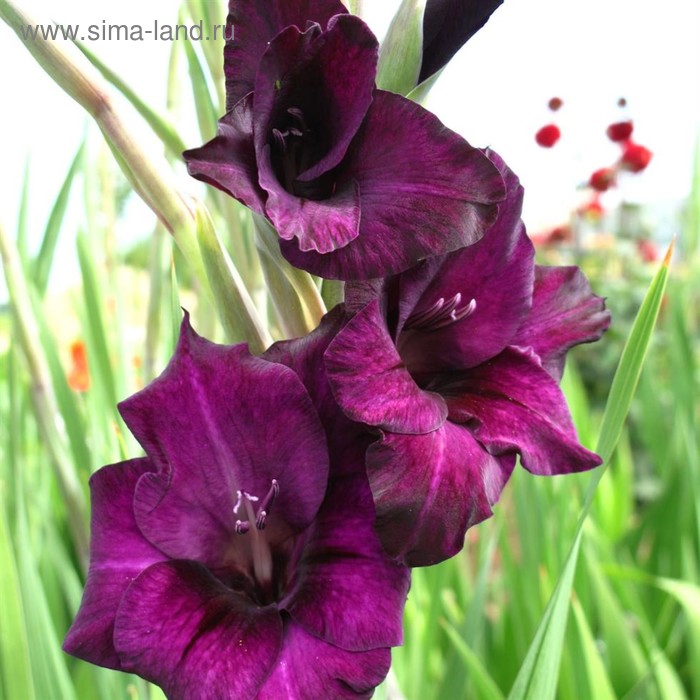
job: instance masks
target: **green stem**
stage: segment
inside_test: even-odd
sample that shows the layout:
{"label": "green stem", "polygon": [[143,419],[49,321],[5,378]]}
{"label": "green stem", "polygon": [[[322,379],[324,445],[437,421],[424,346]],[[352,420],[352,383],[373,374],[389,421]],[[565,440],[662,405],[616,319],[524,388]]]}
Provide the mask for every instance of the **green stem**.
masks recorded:
{"label": "green stem", "polygon": [[87,508],[85,496],[66,451],[65,445],[58,428],[59,411],[48,363],[41,344],[39,330],[34,317],[30,291],[21,264],[17,249],[0,222],[0,253],[21,347],[27,362],[31,379],[31,394],[38,426],[44,443],[50,455],[56,476],[66,507],[68,521],[79,558],[86,571],[88,559]]}
{"label": "green stem", "polygon": [[[282,256],[279,249],[279,236],[269,222],[261,216],[253,214],[256,243],[260,252],[267,257],[268,264],[264,268],[269,285],[271,276],[281,275],[291,285],[294,294],[276,292],[271,287],[271,296],[283,322],[289,323],[303,330],[303,334],[308,333],[316,327],[326,312],[326,307],[314,279],[306,272],[293,267]],[[285,285],[280,282],[272,286],[282,289]]]}

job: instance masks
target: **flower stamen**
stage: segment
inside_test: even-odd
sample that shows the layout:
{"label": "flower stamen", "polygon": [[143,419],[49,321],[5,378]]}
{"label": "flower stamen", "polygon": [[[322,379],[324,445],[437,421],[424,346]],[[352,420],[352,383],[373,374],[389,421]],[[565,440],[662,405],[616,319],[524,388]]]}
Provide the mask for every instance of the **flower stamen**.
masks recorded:
{"label": "flower stamen", "polygon": [[476,308],[476,300],[472,299],[468,304],[462,305],[462,295],[458,292],[447,302],[443,296],[425,310],[413,313],[405,323],[404,330],[419,330],[425,332],[441,329],[466,318],[473,313]]}
{"label": "flower stamen", "polygon": [[[265,529],[270,509],[280,490],[279,483],[276,479],[272,479],[270,488],[262,500],[248,492],[240,490],[236,491],[237,499],[233,509],[234,514],[238,514],[239,510],[243,507],[247,520],[237,519],[234,526],[236,534],[241,535],[250,534],[254,576],[263,588],[269,587],[273,578],[273,566],[270,548],[266,538],[261,531]],[[260,501],[256,512],[252,504]],[[251,522],[255,522],[255,528],[251,527]]]}

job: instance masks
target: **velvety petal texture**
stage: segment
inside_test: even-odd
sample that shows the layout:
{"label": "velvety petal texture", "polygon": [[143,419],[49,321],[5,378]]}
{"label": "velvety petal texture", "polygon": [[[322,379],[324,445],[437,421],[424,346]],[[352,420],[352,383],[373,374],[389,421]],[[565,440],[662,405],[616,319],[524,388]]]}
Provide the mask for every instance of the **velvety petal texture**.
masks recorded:
{"label": "velvety petal texture", "polygon": [[[312,522],[324,497],[327,480],[327,452],[323,430],[309,396],[294,373],[286,368],[251,356],[245,345],[229,346],[215,345],[195,334],[186,317],[175,354],[164,374],[118,407],[126,423],[159,469],[141,480],[137,488],[134,508],[141,531],[171,557],[193,559],[215,567],[228,549],[240,516],[234,510],[240,490],[261,498],[269,491],[273,478],[280,486],[267,527],[267,535],[274,544],[306,528]],[[283,522],[275,514],[284,513]]]}
{"label": "velvety petal texture", "polygon": [[[400,354],[413,373],[451,371],[475,366],[499,353],[508,345],[532,306],[534,274],[534,248],[520,219],[523,193],[518,179],[507,168],[503,173],[509,188],[506,201],[500,205],[498,219],[486,236],[474,245],[445,256],[436,256],[400,276],[398,328]],[[450,302],[456,304],[453,313],[458,317],[454,322],[446,313]],[[431,317],[430,312],[442,298],[446,304]],[[470,303],[474,307],[467,312]]]}
{"label": "velvety petal texture", "polygon": [[488,20],[493,12],[502,4],[503,0],[427,0],[425,8],[423,26],[423,54],[419,82],[427,79],[446,65],[454,55]]}
{"label": "velvety petal texture", "polygon": [[274,665],[282,643],[282,621],[275,607],[261,608],[255,607],[220,582],[202,565],[192,561],[173,560],[154,565],[145,570],[128,590],[123,598],[116,618],[115,643],[124,668],[158,684],[172,700],[197,700],[253,698]]}
{"label": "velvety petal texture", "polygon": [[394,432],[407,433],[426,433],[437,429],[443,424],[447,416],[447,407],[442,397],[437,394],[421,390],[410,375],[390,337],[381,315],[378,302],[374,300],[355,316],[331,344],[325,354],[325,361],[330,383],[337,401],[347,415],[354,420]]}
{"label": "velvety petal texture", "polygon": [[256,700],[319,700],[347,700],[368,699],[373,696],[374,689],[385,677],[390,667],[391,659],[390,649],[386,648],[362,652],[351,652],[325,644],[291,620],[285,622],[283,647],[279,659]]}
{"label": "velvety petal texture", "polygon": [[[475,243],[493,222],[506,190],[499,172],[487,156],[447,128],[431,113],[404,97],[374,89],[379,43],[363,21],[341,12],[329,17],[310,1],[308,22],[300,23],[295,12],[283,11],[279,0],[269,3],[272,16],[263,22],[258,17],[267,11],[259,8],[242,24],[241,37],[227,45],[228,109],[215,140],[185,153],[190,174],[222,189],[268,218],[278,231],[283,255],[294,265],[326,278],[364,280],[404,271],[422,259]],[[265,48],[256,38],[267,36]],[[337,9],[335,2],[329,2],[329,12]],[[244,64],[237,74],[238,61]]]}
{"label": "velvety petal texture", "polygon": [[[391,646],[401,642],[401,619],[409,584],[409,570],[385,552],[374,529],[375,510],[363,460],[369,439],[345,417],[335,405],[329,428],[323,425],[298,374],[281,362],[252,357],[245,346],[219,346],[196,335],[185,316],[174,358],[159,378],[119,406],[125,420],[149,456],[103,468],[91,480],[93,511],[90,569],[83,602],[64,644],[66,651],[94,663],[139,675],[159,685],[173,700],[233,700],[263,698],[369,697],[388,671]],[[296,360],[324,351],[335,329],[346,321],[342,311],[330,316],[323,329],[299,350],[291,345],[277,354]],[[319,406],[329,405],[330,389],[315,388]]]}
{"label": "velvety petal texture", "polygon": [[104,467],[90,478],[91,506],[91,522],[90,563],[87,582],[80,608],[63,644],[63,648],[67,653],[92,663],[124,671],[122,662],[114,647],[113,637],[115,617],[122,598],[127,589],[145,568],[165,560],[166,556],[145,538],[137,526],[132,505],[136,484],[141,477],[155,469],[149,460],[143,458]]}
{"label": "velvety petal texture", "polygon": [[377,530],[387,551],[412,566],[431,565],[455,554],[462,549],[466,530],[492,515],[492,506],[497,500],[514,467],[515,457],[511,455],[496,457],[489,454],[470,432],[448,421],[439,429],[425,435],[413,436],[384,433],[380,441],[370,447],[367,454],[367,470],[377,510]]}
{"label": "velvety petal texture", "polygon": [[352,474],[331,479],[327,497],[297,567],[298,585],[282,604],[304,628],[325,641],[348,650],[357,651],[385,646],[395,646],[402,643],[402,607],[408,593],[409,579],[407,570],[387,555],[373,529],[374,507],[370,490],[364,472],[364,451],[359,451],[355,462],[361,469]]}
{"label": "velvety petal texture", "polygon": [[609,327],[611,318],[603,299],[593,294],[587,279],[578,267],[548,267],[536,265],[532,308],[512,340],[512,344],[530,346],[541,359],[544,367],[558,382],[562,376],[566,353],[573,346],[598,340]]}
{"label": "velvety petal texture", "polygon": [[600,464],[600,458],[579,444],[558,380],[566,351],[573,345],[598,338],[610,321],[601,300],[593,294],[578,268],[535,268],[534,251],[521,220],[522,190],[518,179],[495,152],[485,152],[507,186],[506,200],[498,207],[498,217],[480,241],[451,253],[434,256],[391,278],[346,284],[349,318],[325,351],[325,368],[335,397],[346,416],[383,433],[367,452],[367,471],[377,511],[377,529],[387,550],[412,566],[430,565],[451,556],[461,548],[466,528],[488,517],[511,473],[518,454],[524,467],[535,474],[550,475],[582,471]]}
{"label": "velvety petal texture", "polygon": [[226,81],[227,111],[253,89],[259,63],[271,40],[287,27],[294,26],[303,31],[312,22],[325,27],[333,16],[348,12],[340,0],[241,0],[229,0],[229,13],[227,19],[226,36],[227,40],[224,50],[224,70]]}
{"label": "velvety petal texture", "polygon": [[499,454],[517,451],[525,468],[535,474],[550,475],[583,471],[599,465],[601,461],[598,456],[582,447],[578,442],[564,396],[556,383],[544,369],[537,355],[530,349],[509,347],[495,358],[460,376],[452,376],[439,388],[449,407],[451,421],[469,424],[474,435],[494,454]]}
{"label": "velvety petal texture", "polygon": [[[253,141],[252,104],[253,100],[252,93],[234,105],[229,113],[220,120],[216,137],[205,146],[187,151],[185,155],[191,175],[212,185],[238,199],[257,213],[264,214],[266,194],[257,182],[257,163]],[[235,153],[235,158],[230,157]]]}
{"label": "velvety petal texture", "polygon": [[433,114],[413,102],[393,93],[377,90],[363,125],[336,175],[338,187],[349,181],[358,182],[361,199],[360,231],[357,238],[341,249],[322,256],[312,252],[305,253],[295,241],[282,242],[282,252],[292,264],[324,277],[351,280],[379,277],[402,271],[424,258],[475,243],[495,220],[497,209],[495,205],[503,199],[505,190],[501,175],[483,152],[472,147],[459,136],[445,127]]}

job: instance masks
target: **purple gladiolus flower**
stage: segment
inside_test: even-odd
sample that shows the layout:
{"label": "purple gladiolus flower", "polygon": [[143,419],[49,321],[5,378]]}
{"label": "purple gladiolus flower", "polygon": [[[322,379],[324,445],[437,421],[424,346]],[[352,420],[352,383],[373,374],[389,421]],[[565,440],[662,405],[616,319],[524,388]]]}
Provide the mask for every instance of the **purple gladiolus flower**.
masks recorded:
{"label": "purple gladiolus flower", "polygon": [[472,147],[429,112],[400,95],[374,89],[379,42],[360,18],[347,14],[338,0],[231,0],[229,21],[234,38],[225,49],[228,112],[220,121],[218,135],[205,146],[184,153],[191,175],[218,187],[271,221],[279,233],[282,253],[293,265],[327,278],[364,279],[400,272],[426,257],[475,243],[494,220],[505,189],[499,172],[481,151]]}
{"label": "purple gladiolus flower", "polygon": [[373,529],[374,511],[361,452],[333,444],[331,467],[325,433],[311,399],[293,370],[249,355],[245,346],[219,347],[195,335],[185,318],[175,356],[162,376],[119,406],[125,420],[148,456],[103,468],[91,478],[93,516],[90,569],[81,607],[63,645],[67,652],[93,663],[137,674],[160,685],[171,699],[194,700],[258,698],[262,700],[369,697],[390,668],[390,647],[401,642],[401,617],[408,586],[408,571],[386,556]]}
{"label": "purple gladiolus flower", "polygon": [[488,20],[493,12],[502,4],[503,0],[427,0],[425,8],[423,26],[423,51],[419,82],[427,79],[446,65],[454,55]]}
{"label": "purple gladiolus flower", "polygon": [[358,310],[325,351],[326,372],[336,399],[348,417],[379,429],[382,437],[367,450],[367,469],[377,509],[377,527],[387,550],[414,566],[431,564],[455,554],[461,548],[466,529],[489,516],[519,456],[524,467],[535,474],[548,475],[582,471],[600,464],[600,458],[579,445],[559,383],[567,350],[575,344],[597,340],[610,323],[603,300],[593,295],[583,274],[575,267],[536,267],[533,248],[520,218],[523,191],[514,175],[493,152],[490,156],[505,176],[509,194],[496,222],[481,241],[468,248],[428,260],[406,272],[385,281],[346,286],[349,308]]}

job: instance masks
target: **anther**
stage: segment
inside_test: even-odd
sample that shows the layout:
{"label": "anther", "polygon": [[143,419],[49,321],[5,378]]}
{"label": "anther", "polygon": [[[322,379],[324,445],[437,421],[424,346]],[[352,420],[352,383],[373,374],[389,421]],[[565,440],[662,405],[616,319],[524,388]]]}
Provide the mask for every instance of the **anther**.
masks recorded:
{"label": "anther", "polygon": [[263,499],[258,509],[256,516],[256,527],[260,530],[264,529],[266,525],[266,519],[271,506],[279,493],[280,488],[277,479],[272,479],[271,486],[266,495]]}
{"label": "anther", "polygon": [[258,530],[263,530],[266,526],[266,520],[272,505],[280,490],[279,483],[276,479],[272,479],[270,488],[265,496],[260,503],[256,513],[254,514],[251,507],[248,503],[258,502],[261,499],[252,495],[245,491],[237,490],[236,494],[237,498],[236,502],[233,508],[233,513],[237,515],[242,505],[245,505],[245,510],[249,517],[249,520],[236,520],[234,528],[237,534],[244,534],[248,532],[251,526],[250,522],[255,515],[255,525]]}
{"label": "anther", "polygon": [[249,521],[245,521],[237,520],[235,524],[235,530],[236,534],[243,534],[247,533],[250,529],[250,525]]}
{"label": "anther", "polygon": [[287,109],[287,113],[295,119],[303,131],[307,131],[307,126],[303,112],[301,109],[295,107],[291,107]]}
{"label": "anther", "polygon": [[429,307],[423,311],[412,314],[404,325],[404,330],[418,330],[426,332],[443,328],[463,319],[472,314],[477,306],[474,298],[467,304],[461,307],[462,296],[459,292],[447,301],[441,297]]}
{"label": "anther", "polygon": [[282,152],[286,152],[286,145],[285,136],[279,129],[273,128],[272,133],[275,140],[276,145],[279,147]]}

